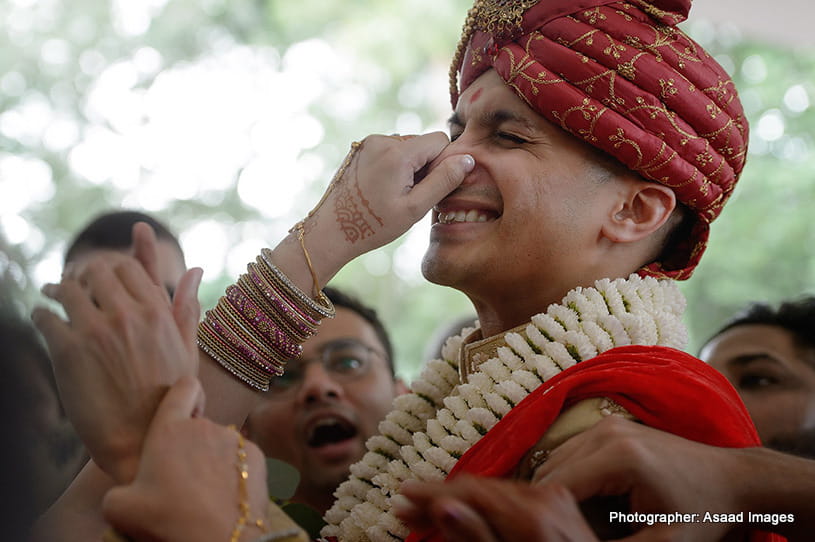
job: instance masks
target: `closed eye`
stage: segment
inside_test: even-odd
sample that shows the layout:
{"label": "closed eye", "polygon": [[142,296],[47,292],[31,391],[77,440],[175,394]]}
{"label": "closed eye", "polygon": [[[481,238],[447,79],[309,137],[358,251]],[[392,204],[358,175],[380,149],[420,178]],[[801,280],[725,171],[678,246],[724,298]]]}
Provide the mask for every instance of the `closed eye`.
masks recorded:
{"label": "closed eye", "polygon": [[495,135],[500,139],[511,142],[515,144],[525,144],[529,142],[525,139],[510,133],[504,132],[499,132]]}

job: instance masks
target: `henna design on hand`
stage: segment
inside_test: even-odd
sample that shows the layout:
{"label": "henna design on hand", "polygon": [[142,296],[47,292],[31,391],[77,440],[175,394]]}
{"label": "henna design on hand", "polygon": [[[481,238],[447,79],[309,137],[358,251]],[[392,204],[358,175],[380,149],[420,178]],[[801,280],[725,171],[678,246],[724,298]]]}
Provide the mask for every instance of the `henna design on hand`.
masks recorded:
{"label": "henna design on hand", "polygon": [[364,195],[359,185],[358,174],[358,165],[356,160],[353,165],[354,169],[354,185],[356,196],[348,185],[348,179],[340,179],[336,187],[337,192],[334,204],[336,219],[347,240],[353,244],[357,241],[373,235],[375,231],[359,207],[358,201],[366,210],[381,226],[385,225],[383,219],[376,214],[371,207],[370,203]]}
{"label": "henna design on hand", "polygon": [[358,179],[356,175],[356,169],[355,172],[355,185],[356,191],[362,203],[368,212],[372,216],[376,219],[380,226],[384,226],[384,221],[373,211],[368,200],[364,196],[359,186]]}
{"label": "henna design on hand", "polygon": [[374,231],[358,208],[354,196],[349,187],[344,184],[337,187],[337,192],[334,206],[336,215],[336,219],[347,240],[352,243],[370,236],[374,234]]}

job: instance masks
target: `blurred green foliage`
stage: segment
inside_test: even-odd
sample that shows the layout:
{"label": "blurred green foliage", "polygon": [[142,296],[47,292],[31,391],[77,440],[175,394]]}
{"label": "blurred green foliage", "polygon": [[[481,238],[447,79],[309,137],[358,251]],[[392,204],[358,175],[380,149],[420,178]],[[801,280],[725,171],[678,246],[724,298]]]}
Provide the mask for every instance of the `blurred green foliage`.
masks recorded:
{"label": "blurred green foliage", "polygon": [[687,319],[691,334],[691,351],[695,351],[723,322],[750,301],[777,301],[815,291],[815,226],[812,221],[811,206],[815,198],[815,154],[813,150],[813,129],[815,125],[815,110],[809,102],[815,94],[815,54],[810,51],[791,51],[772,46],[741,40],[731,35],[701,32],[701,36],[695,35],[691,26],[690,31],[731,73],[740,92],[751,127],[750,150],[746,166],[732,198],[712,227],[709,248],[694,276],[682,285],[689,307]]}
{"label": "blurred green foliage", "polygon": [[[0,243],[0,273],[22,310],[40,300],[36,292],[42,281],[57,279],[34,273],[43,258],[59,253],[67,239],[96,213],[121,205],[128,191],[111,182],[91,182],[71,167],[71,145],[50,144],[46,131],[57,119],[76,126],[78,142],[99,125],[115,133],[118,128],[89,107],[93,90],[110,70],[146,51],[159,59],[155,68],[141,70],[131,85],[133,92],[149,90],[163,74],[242,46],[265,51],[285,68],[286,54],[299,44],[317,41],[351,60],[351,70],[316,94],[307,109],[323,128],[321,142],[302,153],[319,159],[320,171],[287,215],[271,217],[242,199],[237,190],[241,167],[217,197],[207,194],[173,200],[156,214],[181,233],[207,218],[220,224],[231,245],[237,245],[246,233],[245,224],[260,224],[260,236],[271,245],[316,201],[351,142],[371,133],[393,133],[405,126],[441,127],[447,106],[446,71],[470,0],[392,2],[379,0],[302,0],[295,2],[276,0],[156,0],[134,4],[121,1],[0,0],[0,161],[15,156],[46,164],[52,183],[19,209],[0,201],[2,226],[23,219],[31,233],[27,239]],[[815,55],[810,52],[792,52],[743,40],[738,36],[704,24],[686,28],[733,73],[745,103],[753,134],[748,165],[733,199],[713,228],[710,248],[694,278],[682,286],[689,300],[688,322],[692,333],[692,349],[732,312],[751,299],[774,300],[813,290],[815,280],[814,228],[808,210],[815,191],[811,129],[815,116],[809,100],[814,94]],[[335,281],[378,308],[394,335],[400,373],[414,377],[435,330],[471,310],[461,294],[426,284],[416,273],[395,272],[416,254],[395,243],[348,265]],[[233,277],[225,271],[206,274],[202,292],[203,306],[211,306]],[[364,106],[351,118],[337,107],[335,97],[350,89],[364,98]],[[29,180],[11,176],[0,166],[0,198],[7,199]],[[217,129],[206,124],[211,111],[201,110],[200,130]],[[321,73],[332,66],[316,63],[305,68]],[[40,131],[31,120],[46,118]],[[212,103],[212,108],[229,107],[229,103]]]}

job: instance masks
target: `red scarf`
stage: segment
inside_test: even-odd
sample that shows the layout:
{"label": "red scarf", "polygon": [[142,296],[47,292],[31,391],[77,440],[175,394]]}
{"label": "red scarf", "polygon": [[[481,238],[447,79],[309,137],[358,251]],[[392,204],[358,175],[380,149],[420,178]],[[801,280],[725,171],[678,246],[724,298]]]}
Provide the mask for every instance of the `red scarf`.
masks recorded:
{"label": "red scarf", "polygon": [[[699,360],[678,350],[655,346],[627,346],[613,349],[561,372],[537,388],[506,415],[480,440],[463,455],[448,476],[449,480],[462,472],[491,477],[503,477],[511,472],[530,448],[534,446],[563,410],[584,399],[602,397],[613,399],[646,425],[692,440],[719,447],[746,447],[759,446],[760,442],[752,422],[737,393],[722,375]],[[754,532],[750,537],[751,542],[784,541],[782,536]],[[413,533],[406,541],[411,542],[440,540],[437,534],[431,533],[421,537]]]}

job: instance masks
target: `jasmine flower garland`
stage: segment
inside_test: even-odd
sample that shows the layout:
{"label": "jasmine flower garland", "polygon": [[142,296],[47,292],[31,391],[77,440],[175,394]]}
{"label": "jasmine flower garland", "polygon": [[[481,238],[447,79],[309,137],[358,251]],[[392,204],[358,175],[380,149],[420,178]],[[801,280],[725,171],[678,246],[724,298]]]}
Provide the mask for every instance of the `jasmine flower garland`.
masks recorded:
{"label": "jasmine flower garland", "polygon": [[681,320],[686,301],[673,281],[631,275],[628,279],[596,281],[594,288],[576,288],[567,294],[561,304],[549,306],[546,312],[534,316],[523,332],[507,334],[495,357],[488,359],[463,384],[458,377],[459,357],[463,340],[475,329],[465,328],[462,333],[447,340],[440,359],[430,361],[411,387],[411,393],[396,398],[393,410],[379,426],[380,434],[369,439],[366,444],[368,451],[359,462],[352,465],[350,478],[337,489],[335,503],[324,516],[328,524],[320,534],[338,537],[342,542],[403,540],[410,531],[391,513],[390,499],[406,479],[433,480],[444,479],[462,455],[517,404],[542,383],[567,368],[615,347],[630,345],[655,345],[683,349],[688,336]]}

